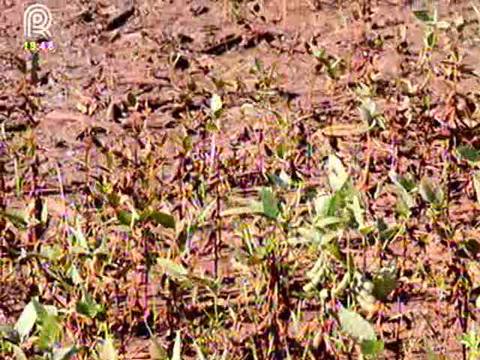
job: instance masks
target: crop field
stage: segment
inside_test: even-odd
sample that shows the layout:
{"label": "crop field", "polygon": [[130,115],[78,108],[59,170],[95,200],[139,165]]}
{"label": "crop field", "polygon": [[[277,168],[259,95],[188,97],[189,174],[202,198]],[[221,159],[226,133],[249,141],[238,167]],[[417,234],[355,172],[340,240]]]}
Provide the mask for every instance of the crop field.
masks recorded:
{"label": "crop field", "polygon": [[320,0],[64,0],[38,1],[51,11],[50,39],[24,42],[25,7],[35,1],[0,0],[0,360],[247,359],[257,360],[306,359],[480,359],[480,1]]}

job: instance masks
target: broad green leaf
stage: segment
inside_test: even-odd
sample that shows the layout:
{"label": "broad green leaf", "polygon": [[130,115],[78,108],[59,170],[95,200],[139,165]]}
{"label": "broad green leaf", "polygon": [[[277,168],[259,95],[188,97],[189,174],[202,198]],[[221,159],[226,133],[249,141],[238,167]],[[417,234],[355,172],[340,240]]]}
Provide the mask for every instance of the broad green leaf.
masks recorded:
{"label": "broad green leaf", "polygon": [[42,323],[38,341],[39,348],[42,350],[48,350],[60,336],[61,332],[61,329],[56,316],[49,314],[43,319]]}
{"label": "broad green leaf", "polygon": [[175,229],[175,220],[173,216],[169,214],[163,212],[157,211],[155,211],[151,210],[153,211],[148,211],[142,214],[142,220],[148,220],[161,225],[167,228]]}
{"label": "broad green leaf", "polygon": [[98,355],[100,360],[117,360],[118,358],[117,352],[114,346],[112,339],[108,336],[107,338],[97,345],[97,349]]}
{"label": "broad green leaf", "polygon": [[70,231],[75,241],[74,246],[77,246],[84,250],[88,252],[89,251],[89,247],[86,239],[83,233],[83,232],[79,226],[77,226],[77,228],[70,227]]}
{"label": "broad green leaf", "polygon": [[22,210],[14,209],[8,209],[0,213],[0,215],[7,219],[8,220],[16,227],[20,229],[23,229],[28,226],[29,222],[28,216],[26,212]]}
{"label": "broad green leaf", "polygon": [[456,152],[458,156],[462,159],[466,160],[471,163],[476,163],[480,161],[480,150],[478,150],[470,146],[466,145],[463,145],[456,148]]}
{"label": "broad green leaf", "polygon": [[321,217],[331,216],[335,213],[331,211],[332,206],[333,196],[329,195],[320,195],[315,198],[313,202],[315,210],[316,215],[317,215]]}
{"label": "broad green leaf", "polygon": [[331,153],[328,158],[327,165],[328,177],[329,183],[332,189],[336,191],[340,190],[344,186],[348,179],[348,174],[344,166],[339,158]]}
{"label": "broad green leaf", "polygon": [[73,263],[68,270],[68,275],[72,281],[72,282],[74,285],[78,285],[82,283],[82,279],[79,272],[77,268]]}
{"label": "broad green leaf", "polygon": [[358,196],[354,196],[350,205],[350,208],[354,216],[355,220],[358,225],[359,229],[360,228],[364,226],[364,211],[361,205],[360,200]]}
{"label": "broad green leaf", "polygon": [[401,176],[394,171],[390,171],[389,173],[389,177],[391,180],[397,187],[402,188],[406,191],[409,192],[415,189],[416,185],[412,175],[408,173],[406,175],[402,176]]}
{"label": "broad green leaf", "polygon": [[98,304],[89,293],[82,298],[82,300],[77,302],[76,307],[76,311],[80,314],[84,315],[92,319],[94,319],[98,315],[104,312],[104,307],[100,304]]}
{"label": "broad green leaf", "polygon": [[261,192],[261,196],[263,208],[263,214],[268,217],[272,219],[276,219],[278,217],[279,213],[278,201],[270,188],[263,188]]}
{"label": "broad green leaf", "polygon": [[53,350],[53,360],[68,360],[72,359],[74,355],[78,354],[78,350],[75,346],[71,346],[69,347],[65,347]]}
{"label": "broad green leaf", "polygon": [[128,226],[133,226],[140,218],[141,217],[137,214],[129,211],[124,210],[120,210],[117,215],[117,217],[121,224]]}
{"label": "broad green leaf", "polygon": [[342,308],[339,313],[339,318],[342,330],[350,336],[355,339],[361,342],[366,340],[377,341],[375,331],[372,325],[360,315],[355,312]]}
{"label": "broad green leaf", "polygon": [[435,184],[432,180],[425,176],[420,182],[419,187],[419,192],[424,201],[431,204],[436,205],[441,205],[444,199],[444,195],[443,191],[439,185]]}
{"label": "broad green leaf", "polygon": [[223,104],[220,96],[216,94],[214,94],[211,99],[210,104],[212,114],[215,116],[219,115],[219,114],[223,107]]}
{"label": "broad green leaf", "polygon": [[174,345],[173,350],[172,359],[170,360],[181,360],[181,340],[180,331],[177,331]]}
{"label": "broad green leaf", "polygon": [[377,357],[382,353],[384,349],[384,345],[383,341],[379,340],[365,340],[361,342],[361,351],[363,355],[376,358]]}
{"label": "broad green leaf", "polygon": [[19,335],[22,342],[25,341],[29,334],[33,328],[37,319],[37,313],[34,305],[32,301],[30,301],[23,310],[19,318],[16,323],[14,328]]}
{"label": "broad green leaf", "polygon": [[434,18],[433,16],[429,14],[428,10],[415,10],[417,11],[413,11],[414,16],[419,20],[425,23],[433,22]]}
{"label": "broad green leaf", "polygon": [[374,286],[373,293],[376,298],[380,300],[386,300],[389,294],[396,288],[397,284],[397,278],[396,271],[395,267],[384,267],[378,271],[378,273],[374,276],[373,281]]}

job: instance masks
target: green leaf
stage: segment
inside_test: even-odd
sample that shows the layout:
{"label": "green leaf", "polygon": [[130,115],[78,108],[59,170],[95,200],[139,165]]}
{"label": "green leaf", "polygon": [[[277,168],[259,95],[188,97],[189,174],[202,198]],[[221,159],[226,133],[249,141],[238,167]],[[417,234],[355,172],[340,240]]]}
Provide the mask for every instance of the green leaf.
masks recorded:
{"label": "green leaf", "polygon": [[384,345],[383,341],[379,340],[365,340],[361,342],[361,351],[364,356],[375,357],[375,358],[379,356],[383,351],[384,349]]}
{"label": "green leaf", "polygon": [[55,341],[59,339],[61,333],[61,329],[58,321],[56,316],[49,314],[43,319],[42,323],[38,341],[39,348],[42,350],[47,350],[53,345]]}
{"label": "green leaf", "polygon": [[112,340],[109,336],[98,345],[97,346],[97,350],[100,360],[117,360],[118,356]]}
{"label": "green leaf", "polygon": [[334,198],[334,196],[330,195],[319,195],[314,199],[313,203],[315,210],[316,215],[320,217],[333,216],[335,212],[336,211],[332,211],[332,205]]}
{"label": "green leaf", "polygon": [[82,300],[77,302],[76,307],[76,311],[80,314],[84,315],[92,319],[94,319],[98,315],[104,312],[104,307],[100,304],[97,303],[90,294],[86,294],[86,295],[82,297]]}
{"label": "green leaf", "polygon": [[168,259],[162,258],[157,259],[157,264],[161,266],[167,273],[178,278],[182,278],[186,277],[189,273],[187,269],[181,265],[174,262]]}
{"label": "green leaf", "polygon": [[8,220],[16,227],[20,229],[24,229],[28,226],[29,222],[28,220],[28,216],[26,212],[18,209],[7,209],[7,210],[0,212],[1,217],[2,216]]}
{"label": "green leaf", "polygon": [[78,247],[87,252],[89,252],[89,248],[88,243],[80,227],[78,225],[77,228],[70,227],[70,231],[72,235],[75,242],[73,245]]}
{"label": "green leaf", "polygon": [[415,189],[416,185],[412,175],[408,173],[404,176],[401,176],[394,171],[389,171],[389,176],[392,182],[398,187],[403,189],[407,192],[410,192]]}
{"label": "green leaf", "polygon": [[73,263],[68,270],[68,275],[72,281],[72,282],[74,285],[78,285],[82,283],[82,279],[79,272],[77,268]]}
{"label": "green leaf", "polygon": [[279,212],[278,202],[275,196],[270,188],[263,188],[261,192],[261,197],[263,208],[263,214],[268,217],[272,219],[276,219],[278,217],[280,210]]}
{"label": "green leaf", "polygon": [[20,336],[21,342],[25,341],[29,334],[33,328],[37,319],[37,313],[34,305],[31,300],[25,307],[16,323],[14,328]]}
{"label": "green leaf", "polygon": [[345,221],[344,219],[339,217],[329,216],[330,217],[326,217],[318,219],[314,224],[316,227],[321,229],[326,228],[332,225],[335,225],[343,223]]}
{"label": "green leaf", "polygon": [[331,153],[328,158],[327,164],[328,178],[330,186],[335,192],[343,188],[349,177],[346,171],[344,166],[339,158]]}
{"label": "green leaf", "polygon": [[358,196],[354,196],[352,200],[352,202],[349,206],[354,216],[356,222],[359,228],[362,228],[364,225],[364,211],[361,205],[361,204],[360,200]]}
{"label": "green leaf", "polygon": [[480,151],[470,146],[466,145],[463,145],[456,148],[457,157],[458,156],[462,159],[469,161],[467,162],[475,163],[480,161]]}
{"label": "green leaf", "polygon": [[414,16],[419,20],[425,23],[428,23],[433,21],[434,19],[434,17],[429,14],[428,10],[415,10],[417,11],[413,11]]}
{"label": "green leaf", "polygon": [[352,311],[342,308],[339,313],[339,318],[342,330],[350,336],[356,340],[361,342],[367,340],[376,341],[376,336],[375,331],[372,325],[360,315]]}
{"label": "green leaf", "polygon": [[167,228],[175,229],[175,220],[173,216],[169,214],[163,212],[152,210],[153,211],[148,211],[142,214],[141,218],[143,219],[141,220],[148,220],[161,225]]}
{"label": "green leaf", "polygon": [[181,360],[181,340],[180,331],[177,331],[176,336],[175,342],[174,344],[172,358],[171,360]]}
{"label": "green leaf", "polygon": [[117,215],[117,217],[121,224],[128,226],[133,226],[140,218],[138,214],[128,211],[124,210],[120,210]]}
{"label": "green leaf", "polygon": [[214,117],[218,116],[221,111],[223,107],[223,104],[220,96],[216,94],[214,94],[211,99],[210,104],[211,111]]}
{"label": "green leaf", "polygon": [[386,300],[389,294],[396,288],[397,284],[397,274],[395,267],[384,267],[378,271],[378,273],[374,276],[373,281],[374,286],[373,293],[376,298],[380,300]]}
{"label": "green leaf", "polygon": [[419,192],[424,201],[433,205],[441,205],[444,199],[444,195],[443,191],[440,186],[434,183],[430,178],[425,177],[420,181],[419,188]]}

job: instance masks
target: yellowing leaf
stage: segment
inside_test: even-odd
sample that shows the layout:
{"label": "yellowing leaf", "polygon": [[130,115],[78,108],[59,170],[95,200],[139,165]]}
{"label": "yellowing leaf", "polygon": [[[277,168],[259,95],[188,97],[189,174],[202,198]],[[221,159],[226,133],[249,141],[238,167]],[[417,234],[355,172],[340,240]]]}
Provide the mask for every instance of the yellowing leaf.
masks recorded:
{"label": "yellowing leaf", "polygon": [[322,135],[333,137],[338,137],[358,135],[368,132],[368,125],[363,123],[357,124],[335,124],[328,126],[324,127],[321,131]]}

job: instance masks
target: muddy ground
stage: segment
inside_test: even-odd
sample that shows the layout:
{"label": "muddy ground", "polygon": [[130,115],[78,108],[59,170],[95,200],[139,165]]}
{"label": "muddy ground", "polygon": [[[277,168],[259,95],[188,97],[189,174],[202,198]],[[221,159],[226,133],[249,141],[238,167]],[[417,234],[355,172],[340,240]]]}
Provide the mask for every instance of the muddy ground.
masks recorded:
{"label": "muddy ground", "polygon": [[[0,2],[0,123],[2,127],[2,146],[21,154],[25,138],[36,138],[36,176],[30,174],[31,163],[25,163],[24,182],[19,185],[11,157],[4,161],[2,208],[27,206],[34,190],[47,200],[52,217],[78,213],[89,218],[92,209],[74,207],[73,203],[89,203],[94,182],[107,178],[128,188],[137,155],[152,141],[157,162],[157,191],[162,193],[163,207],[180,218],[188,213],[190,204],[184,202],[178,183],[189,184],[188,171],[196,171],[195,165],[179,163],[183,139],[189,134],[200,155],[211,150],[202,148],[203,132],[193,125],[209,113],[211,94],[221,94],[224,109],[216,145],[225,160],[236,151],[247,158],[262,140],[267,142],[247,163],[234,162],[224,173],[232,192],[244,187],[263,185],[265,169],[309,168],[301,173],[305,181],[313,186],[327,183],[320,163],[332,149],[341,154],[359,188],[372,195],[367,212],[374,217],[394,220],[395,196],[379,190],[378,184],[388,181],[389,170],[441,178],[453,155],[445,150],[444,144],[454,132],[456,142],[479,144],[474,128],[480,99],[480,23],[470,1],[436,2],[439,18],[451,24],[426,65],[420,65],[424,47],[425,25],[414,16],[411,8],[422,4],[377,0],[367,8],[354,1],[249,1],[172,0],[168,1],[44,1],[53,14],[52,40],[56,49],[40,53],[38,67],[32,71],[32,55],[23,49],[22,14],[27,2],[5,0]],[[378,313],[368,315],[387,346],[382,358],[425,359],[429,351],[439,358],[460,359],[467,355],[458,338],[467,329],[461,311],[470,313],[470,324],[475,321],[474,294],[470,291],[466,305],[457,291],[458,284],[447,287],[459,261],[453,245],[465,237],[478,238],[478,205],[470,177],[473,169],[460,162],[449,180],[449,226],[456,231],[444,242],[435,224],[421,219],[422,207],[409,220],[406,233],[389,245],[389,257],[402,259],[401,285]],[[230,262],[237,239],[235,225],[224,223],[219,266],[214,266],[208,228],[192,238],[192,255],[185,262],[202,273],[236,278]],[[269,123],[277,122],[276,114],[285,114],[296,126],[284,138],[306,135],[315,148],[313,164],[296,164],[297,158],[274,165],[269,157],[279,138]],[[0,293],[0,320],[13,323],[34,292],[39,294],[23,276],[6,277]],[[359,84],[375,85],[377,106],[389,122],[388,128],[367,136],[361,129],[356,89]],[[124,359],[150,358],[148,338],[137,328],[118,323],[111,326],[126,340],[118,348]],[[211,340],[213,344],[225,340],[231,358],[251,358],[238,348],[259,330],[249,323],[235,328],[236,334],[226,333]],[[8,259],[6,247],[35,247],[30,237],[2,229],[3,255]],[[329,76],[314,52],[324,48],[330,59],[343,59],[344,70]],[[480,285],[475,255],[463,268],[473,290]],[[70,302],[69,296],[51,290],[44,298],[60,307]],[[53,242],[58,229],[54,220],[39,234],[41,241]],[[172,334],[163,336],[170,324],[156,328],[163,345],[172,349]],[[126,284],[119,299],[127,298],[135,286],[146,287],[141,279]],[[115,169],[106,169],[105,153],[125,161]],[[456,69],[451,71],[455,50],[462,56]],[[367,253],[367,268],[376,262],[373,250]],[[155,297],[156,286],[146,284],[150,297]],[[430,103],[427,110],[421,110],[427,94]],[[308,318],[315,318],[315,310],[305,309]],[[361,264],[362,250],[352,251]],[[314,332],[318,322],[305,320]],[[317,353],[317,358],[327,358],[327,350]],[[115,310],[124,314],[122,299]],[[407,96],[410,87],[420,95]],[[177,177],[182,165],[186,178]],[[347,356],[339,350],[332,358]],[[125,257],[140,255],[125,250]],[[267,153],[259,166],[253,163]],[[452,105],[458,115],[450,117]],[[141,318],[141,312],[128,315]]]}

